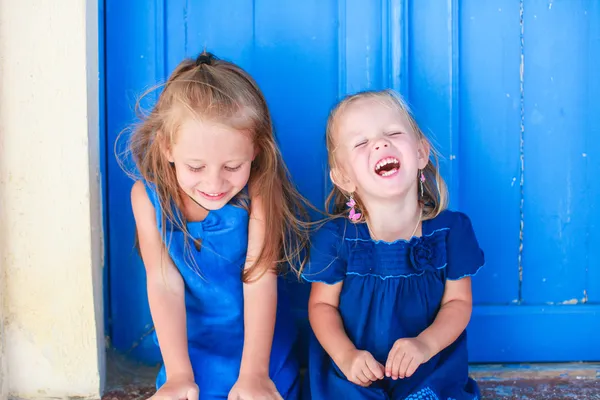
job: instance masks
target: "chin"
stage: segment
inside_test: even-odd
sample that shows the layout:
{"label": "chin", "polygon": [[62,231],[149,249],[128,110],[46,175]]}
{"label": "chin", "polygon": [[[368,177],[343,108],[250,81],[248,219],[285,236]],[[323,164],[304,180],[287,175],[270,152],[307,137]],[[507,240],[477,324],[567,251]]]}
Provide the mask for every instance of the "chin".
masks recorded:
{"label": "chin", "polygon": [[231,192],[227,193],[223,197],[216,199],[211,199],[207,198],[203,195],[194,191],[195,196],[193,196],[194,201],[200,205],[207,210],[212,211],[218,210],[222,208],[229,203],[232,198]]}
{"label": "chin", "polygon": [[227,203],[228,202],[208,202],[204,201],[199,203],[201,206],[207,210],[211,211],[215,211],[220,209],[224,207]]}

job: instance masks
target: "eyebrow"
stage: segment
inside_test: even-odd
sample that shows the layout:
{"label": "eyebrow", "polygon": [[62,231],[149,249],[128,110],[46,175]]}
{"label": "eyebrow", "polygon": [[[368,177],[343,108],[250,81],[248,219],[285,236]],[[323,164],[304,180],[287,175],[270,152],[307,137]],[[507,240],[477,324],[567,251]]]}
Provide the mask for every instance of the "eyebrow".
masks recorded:
{"label": "eyebrow", "polygon": [[[225,161],[225,163],[241,162],[248,161],[245,159],[240,158],[238,159],[233,159]],[[186,158],[186,161],[191,162],[189,161],[196,162],[201,162],[201,163],[205,162],[205,160],[190,158]]]}

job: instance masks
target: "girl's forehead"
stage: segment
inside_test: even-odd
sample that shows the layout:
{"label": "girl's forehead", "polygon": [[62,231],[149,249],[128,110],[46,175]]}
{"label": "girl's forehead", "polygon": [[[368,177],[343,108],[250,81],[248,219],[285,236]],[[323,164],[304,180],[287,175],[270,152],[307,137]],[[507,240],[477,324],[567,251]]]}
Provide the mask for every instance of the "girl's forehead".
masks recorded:
{"label": "girl's forehead", "polygon": [[189,118],[183,121],[174,139],[173,146],[175,152],[187,158],[202,159],[210,159],[216,156],[229,154],[234,158],[239,158],[252,153],[254,148],[252,138],[250,132],[234,128],[226,124],[210,120],[204,120],[197,118]]}
{"label": "girl's forehead", "polygon": [[216,124],[221,124],[239,131],[251,131],[255,129],[258,112],[248,105],[226,106],[218,103],[208,104],[189,104],[185,101],[180,101],[173,105],[168,113],[167,118],[171,121],[170,125],[175,127],[178,132],[184,124],[190,124],[194,121],[206,122]]}
{"label": "girl's forehead", "polygon": [[370,129],[384,130],[389,129],[402,129],[408,132],[411,126],[407,112],[397,105],[383,99],[369,98],[367,99],[359,99],[345,106],[338,115],[334,124],[336,133],[342,131],[348,133]]}

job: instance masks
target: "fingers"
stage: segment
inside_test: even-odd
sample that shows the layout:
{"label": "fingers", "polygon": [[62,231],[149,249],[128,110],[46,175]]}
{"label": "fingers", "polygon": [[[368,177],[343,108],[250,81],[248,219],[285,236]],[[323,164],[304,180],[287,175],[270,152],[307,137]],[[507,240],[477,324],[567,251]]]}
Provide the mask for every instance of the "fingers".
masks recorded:
{"label": "fingers", "polygon": [[362,370],[363,373],[369,381],[373,381],[377,380],[377,378],[373,371],[370,368],[369,364],[369,360],[367,358],[365,365]]}
{"label": "fingers", "polygon": [[408,367],[406,373],[406,378],[408,378],[412,376],[415,372],[418,369],[419,365],[414,358],[413,358]]}
{"label": "fingers", "polygon": [[384,378],[384,369],[382,365],[378,362],[371,356],[366,359],[366,364],[370,373],[370,377],[372,381],[378,380]]}
{"label": "fingers", "polygon": [[385,369],[385,373],[387,377],[392,377],[392,365],[398,351],[398,347],[395,343],[388,355],[388,357],[386,361]]}
{"label": "fingers", "polygon": [[186,398],[188,399],[186,400],[199,400],[199,391],[197,387],[193,387],[188,390]]}
{"label": "fingers", "polygon": [[398,377],[402,379],[406,378],[406,372],[409,366],[414,359],[412,355],[408,354],[405,353],[405,354],[399,367],[398,372]]}
{"label": "fingers", "polygon": [[358,372],[356,376],[358,380],[360,385],[366,387],[370,385],[372,381],[369,379],[365,373],[365,371],[364,369]]}
{"label": "fingers", "polygon": [[400,351],[398,352],[397,352],[392,362],[391,369],[391,376],[394,380],[398,379],[399,375],[400,367],[403,361],[406,356],[405,352],[401,351]]}

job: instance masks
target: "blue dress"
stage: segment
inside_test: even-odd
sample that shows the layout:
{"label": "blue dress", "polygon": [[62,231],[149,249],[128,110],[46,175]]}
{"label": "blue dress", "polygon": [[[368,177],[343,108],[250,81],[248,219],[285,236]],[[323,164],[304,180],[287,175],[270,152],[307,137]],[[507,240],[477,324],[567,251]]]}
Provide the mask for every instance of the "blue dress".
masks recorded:
{"label": "blue dress", "polygon": [[[365,224],[353,224],[341,218],[330,221],[317,232],[312,240],[310,261],[303,275],[306,281],[333,284],[343,281],[339,309],[347,335],[358,349],[369,351],[382,365],[386,364],[388,354],[397,339],[415,337],[432,324],[439,310],[447,279],[456,280],[475,274],[484,263],[483,253],[478,244],[470,221],[465,214],[444,210],[437,218],[422,222],[422,237],[390,243],[372,240]],[[412,377],[395,381],[388,377],[375,382],[365,389],[348,381],[313,335],[310,345],[309,364],[310,389],[313,400],[338,399],[379,399],[474,400],[480,396],[478,386],[468,375],[468,361],[465,331],[453,344],[419,367]]]}
{"label": "blue dress", "polygon": [[[230,390],[238,378],[244,341],[244,311],[242,273],[245,262],[248,239],[248,212],[242,208],[229,204],[218,210],[209,212],[207,217],[201,222],[189,222],[187,227],[191,235],[202,243],[199,251],[191,242],[186,251],[183,233],[167,221],[166,237],[162,239],[168,244],[169,254],[185,282],[185,299],[189,353],[196,383],[199,387],[201,400],[226,399]],[[297,334],[295,323],[287,305],[289,300],[280,283],[278,290],[277,317],[270,361],[270,376],[284,399],[296,400],[298,396],[299,367],[294,348]],[[159,232],[162,228],[161,206],[153,186],[146,184],[147,193],[155,208]],[[156,383],[158,389],[166,382],[166,374],[164,365],[158,375]],[[195,263],[189,263],[190,251]]]}

